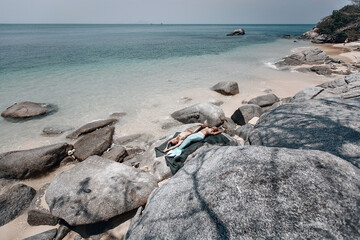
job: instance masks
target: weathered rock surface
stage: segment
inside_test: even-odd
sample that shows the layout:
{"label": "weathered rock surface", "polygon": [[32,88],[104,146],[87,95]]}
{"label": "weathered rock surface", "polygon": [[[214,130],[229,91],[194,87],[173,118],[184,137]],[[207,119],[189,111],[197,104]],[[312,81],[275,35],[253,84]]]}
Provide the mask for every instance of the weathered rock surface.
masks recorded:
{"label": "weathered rock surface", "polygon": [[127,212],[145,204],[149,195],[157,186],[157,182],[155,178],[149,174],[140,170],[117,163],[111,160],[95,156],[91,156],[86,160],[78,164],[74,167],[58,175],[50,185],[46,193],[46,200],[53,215],[64,220],[72,226],[79,225],[96,223],[101,221],[105,221],[111,218]]}
{"label": "weathered rock surface", "polygon": [[142,147],[144,146],[153,139],[154,136],[149,134],[131,134],[133,135],[129,135],[117,138],[118,139],[114,140],[114,144],[127,146],[128,147]]}
{"label": "weathered rock surface", "polygon": [[29,225],[34,226],[44,225],[48,225],[55,226],[58,222],[58,218],[57,218],[51,214],[46,203],[45,202],[44,198],[45,192],[49,184],[47,184],[42,187],[41,187],[32,201],[29,208],[27,221]]}
{"label": "weathered rock surface", "polygon": [[314,66],[310,68],[310,70],[318,74],[319,75],[321,75],[330,76],[333,72],[330,68],[329,66]]}
{"label": "weathered rock surface", "polygon": [[0,227],[6,224],[21,215],[29,206],[36,193],[34,189],[26,185],[22,184],[17,184],[12,187],[8,190],[3,192],[0,196]]}
{"label": "weathered rock surface", "polygon": [[65,143],[58,144],[42,147],[28,150],[8,152],[6,153],[0,154],[0,178],[15,178],[19,179],[28,178],[44,172],[45,171],[56,165],[63,159],[67,156],[67,151],[72,149],[72,145]]}
{"label": "weathered rock surface", "polygon": [[258,105],[254,104],[245,104],[237,109],[233,114],[231,117],[232,120],[239,125],[244,125],[250,121],[253,117],[260,117],[263,112],[262,108]]}
{"label": "weathered rock surface", "polygon": [[57,110],[56,106],[51,104],[39,103],[29,102],[28,101],[24,102],[16,103],[9,107],[4,111],[1,114],[2,117],[6,118],[21,119],[34,117],[42,115],[48,114]]}
{"label": "weathered rock surface", "polygon": [[183,123],[203,123],[206,121],[209,125],[216,126],[222,124],[222,123],[225,118],[223,110],[217,106],[214,105],[209,103],[200,103],[177,111],[171,114],[172,117],[177,120]]}
{"label": "weathered rock surface", "polygon": [[112,142],[112,137],[114,133],[114,127],[104,127],[106,128],[101,128],[84,136],[80,139],[74,144],[75,151],[74,156],[81,161],[85,160],[87,158],[92,155],[100,155],[102,154],[111,146]]}
{"label": "weathered rock surface", "polygon": [[306,88],[297,93],[290,101],[291,102],[298,102],[307,100],[312,99],[319,94],[324,90],[324,88],[318,87],[309,87],[311,88]]}
{"label": "weathered rock surface", "polygon": [[81,135],[86,134],[94,131],[100,128],[102,128],[113,124],[117,122],[119,120],[117,119],[109,119],[105,120],[100,120],[89,123],[81,127],[75,131],[71,133],[66,137],[72,139],[76,139]]}
{"label": "weathered rock surface", "polygon": [[281,100],[274,94],[268,94],[266,95],[262,95],[254,98],[248,101],[250,102],[247,103],[251,104],[255,104],[261,107],[265,107],[270,106],[279,101]]}
{"label": "weathered rock surface", "polygon": [[278,67],[293,66],[297,66],[305,64],[313,65],[316,64],[322,64],[331,62],[331,58],[324,52],[317,48],[313,48],[315,49],[310,49],[302,51],[303,52],[293,54],[283,59],[275,64]]}
{"label": "weathered rock surface", "polygon": [[45,232],[38,234],[35,235],[24,239],[22,240],[53,240],[57,233],[57,229],[51,229],[53,230],[49,230]]}
{"label": "weathered rock surface", "polygon": [[51,127],[47,127],[43,129],[43,135],[46,136],[50,136],[59,135],[67,131],[73,130],[75,128],[68,126],[53,126]]}
{"label": "weathered rock surface", "polygon": [[314,149],[329,152],[346,160],[360,168],[360,98],[349,99],[333,98],[308,100],[301,102],[283,105],[272,111],[261,116],[260,120],[249,137],[249,142],[253,145],[261,145],[271,147],[282,147],[300,149]]}
{"label": "weathered rock surface", "polygon": [[241,28],[239,29],[237,29],[230,33],[225,36],[229,36],[244,35],[245,34],[245,30]]}
{"label": "weathered rock surface", "polygon": [[220,82],[219,82],[210,89],[224,95],[235,95],[239,93],[239,89],[238,84],[237,82],[226,81]]}
{"label": "weathered rock surface", "polygon": [[128,154],[126,150],[123,146],[116,146],[116,145],[112,147],[111,146],[110,150],[103,153],[102,157],[105,158],[112,160],[116,162],[122,162],[127,155],[128,157]]}
{"label": "weathered rock surface", "polygon": [[246,141],[248,140],[248,136],[250,135],[251,131],[253,131],[254,127],[252,124],[247,124],[245,125],[244,125],[236,129],[236,135],[237,135]]}
{"label": "weathered rock surface", "polygon": [[231,136],[233,136],[236,128],[237,126],[235,122],[230,118],[228,118],[226,117],[223,124],[222,123],[222,127],[225,131],[225,133]]}
{"label": "weathered rock surface", "polygon": [[203,153],[191,161],[173,177],[151,195],[144,211],[136,215],[127,233],[127,240],[140,239],[320,239],[360,239],[358,228],[360,217],[360,210],[357,205],[360,194],[360,171],[350,164],[335,156],[321,151],[285,149],[248,146],[249,147],[214,147]]}

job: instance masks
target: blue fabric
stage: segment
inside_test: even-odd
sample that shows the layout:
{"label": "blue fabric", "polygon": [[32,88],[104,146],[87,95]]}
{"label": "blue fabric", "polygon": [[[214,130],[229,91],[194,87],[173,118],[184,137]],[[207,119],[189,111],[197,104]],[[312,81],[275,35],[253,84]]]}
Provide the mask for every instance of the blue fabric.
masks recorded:
{"label": "blue fabric", "polygon": [[192,142],[198,142],[204,139],[206,137],[201,132],[197,132],[197,133],[192,134],[187,137],[181,144],[180,146],[174,149],[169,151],[167,154],[167,156],[171,157],[175,157],[180,156],[184,148],[188,146]]}

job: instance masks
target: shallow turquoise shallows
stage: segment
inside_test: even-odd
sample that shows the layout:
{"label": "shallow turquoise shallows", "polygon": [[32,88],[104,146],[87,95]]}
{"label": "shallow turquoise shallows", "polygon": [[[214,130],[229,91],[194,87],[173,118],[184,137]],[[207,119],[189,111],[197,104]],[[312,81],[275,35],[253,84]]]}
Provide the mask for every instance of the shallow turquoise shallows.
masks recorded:
{"label": "shallow turquoise shallows", "polygon": [[[56,104],[60,108],[57,113],[42,119],[16,123],[0,119],[0,151],[18,148],[17,144],[22,144],[40,136],[41,130],[45,127],[55,125],[68,125],[76,127],[89,121],[101,118],[107,118],[111,112],[127,112],[127,121],[146,117],[142,114],[146,109],[153,108],[163,98],[173,107],[177,102],[170,99],[177,93],[191,89],[208,88],[219,81],[231,80],[239,82],[244,81],[256,81],[260,78],[254,68],[288,54],[291,49],[296,47],[307,46],[307,42],[289,40],[282,37],[286,34],[297,36],[310,29],[314,25],[240,25],[0,25],[0,111],[18,101],[30,101]],[[226,34],[238,28],[244,28],[247,33],[243,36],[226,37]],[[155,112],[159,118],[164,114]]]}

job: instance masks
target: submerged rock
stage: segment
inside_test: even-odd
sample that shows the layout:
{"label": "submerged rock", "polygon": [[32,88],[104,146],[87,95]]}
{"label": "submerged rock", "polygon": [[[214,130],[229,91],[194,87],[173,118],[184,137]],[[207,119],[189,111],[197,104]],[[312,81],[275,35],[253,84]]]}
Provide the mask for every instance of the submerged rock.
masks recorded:
{"label": "submerged rock", "polygon": [[356,239],[360,238],[358,229],[360,210],[356,204],[360,196],[360,174],[359,169],[331,154],[319,151],[272,148],[248,146],[249,147],[214,147],[198,155],[173,177],[151,195],[144,211],[136,215],[127,233],[126,240],[141,239],[282,239],[316,239],[331,238]]}
{"label": "submerged rock", "polygon": [[201,104],[196,104],[186,108],[177,111],[171,114],[172,117],[177,120],[183,123],[203,123],[207,122],[209,125],[216,126],[220,125],[224,121],[225,117],[223,110],[219,107],[209,103],[199,103]]}
{"label": "submerged rock", "polygon": [[67,131],[73,130],[75,128],[68,126],[50,126],[52,127],[47,127],[43,129],[43,132],[42,130],[44,136],[50,136],[59,135]]}
{"label": "submerged rock", "polygon": [[72,139],[76,139],[81,135],[86,134],[94,131],[100,128],[102,128],[113,124],[119,121],[117,120],[119,119],[109,119],[105,120],[100,120],[89,123],[81,127],[75,131],[71,133],[66,137]]}
{"label": "submerged rock", "polygon": [[20,151],[16,151],[0,154],[0,178],[15,178],[20,179],[32,177],[38,174],[42,173],[51,168],[59,163],[67,156],[67,152],[73,148],[72,145],[65,143],[61,143],[59,144],[51,145],[33,149]]}
{"label": "submerged rock", "polygon": [[34,189],[26,185],[22,184],[17,184],[1,194],[0,197],[0,227],[8,223],[22,214],[29,206],[36,193]]}
{"label": "submerged rock", "polygon": [[235,95],[239,93],[239,89],[238,84],[237,82],[223,81],[224,82],[219,82],[210,89],[224,95]]}
{"label": "submerged rock", "polygon": [[86,135],[77,141],[74,145],[75,151],[74,156],[81,161],[85,160],[87,158],[92,155],[100,155],[104,153],[111,145],[112,143],[112,139],[114,132],[115,127],[104,127],[106,128],[101,128],[93,132]]}
{"label": "submerged rock", "polygon": [[300,149],[314,149],[328,152],[340,157],[350,162],[360,168],[360,98],[349,99],[333,98],[316,99],[282,105],[270,112],[261,116],[260,120],[249,137],[249,142],[253,145],[261,145],[271,147],[282,147]]}
{"label": "submerged rock", "polygon": [[63,219],[72,226],[79,225],[90,224],[104,221],[137,208],[145,204],[149,195],[157,186],[157,182],[154,177],[147,173],[114,161],[96,156],[91,156],[86,160],[78,164],[74,167],[58,175],[50,185],[46,193],[46,201],[50,208],[51,213],[55,216]]}
{"label": "submerged rock", "polygon": [[57,110],[57,108],[55,105],[43,103],[39,103],[29,102],[28,101],[24,102],[16,103],[9,107],[3,112],[1,114],[2,117],[7,118],[18,119],[22,119],[34,117],[42,115],[48,114]]}

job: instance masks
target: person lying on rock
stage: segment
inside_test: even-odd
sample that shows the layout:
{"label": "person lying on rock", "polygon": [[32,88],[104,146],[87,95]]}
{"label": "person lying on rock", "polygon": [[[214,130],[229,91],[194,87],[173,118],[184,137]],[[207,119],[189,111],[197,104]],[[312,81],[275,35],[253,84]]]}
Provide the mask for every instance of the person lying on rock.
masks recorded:
{"label": "person lying on rock", "polygon": [[183,149],[189,145],[193,142],[197,142],[202,140],[208,135],[216,135],[221,133],[225,131],[223,130],[221,130],[216,127],[210,127],[212,128],[206,127],[197,132],[192,134],[185,138],[185,140],[177,147],[171,150],[167,153],[167,156],[171,157],[175,157],[181,155]]}
{"label": "person lying on rock", "polygon": [[[206,127],[206,125],[199,125],[191,127],[180,133],[174,138],[170,140],[169,141],[166,146],[166,147],[163,151],[164,153],[176,148],[181,145],[184,140],[190,135],[197,132]],[[169,146],[170,144],[175,145],[171,147]]]}

